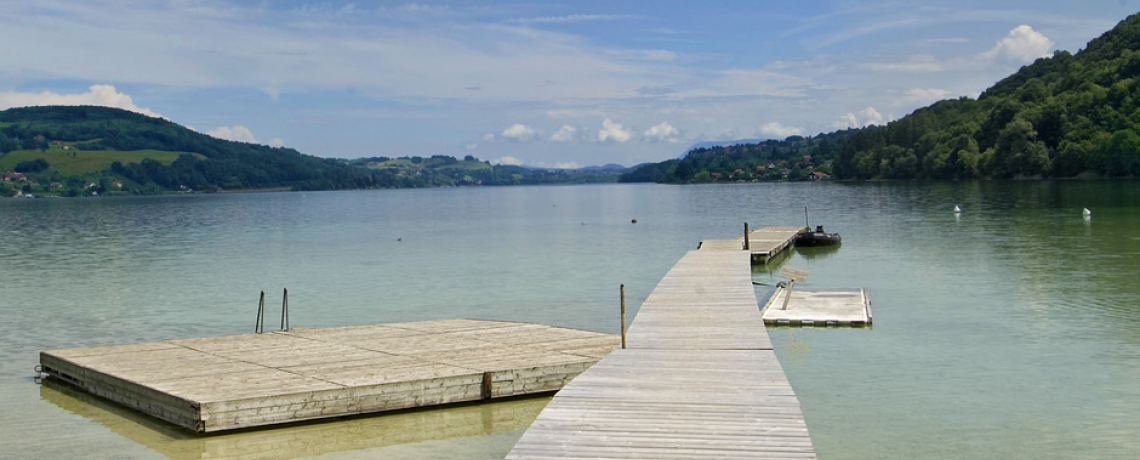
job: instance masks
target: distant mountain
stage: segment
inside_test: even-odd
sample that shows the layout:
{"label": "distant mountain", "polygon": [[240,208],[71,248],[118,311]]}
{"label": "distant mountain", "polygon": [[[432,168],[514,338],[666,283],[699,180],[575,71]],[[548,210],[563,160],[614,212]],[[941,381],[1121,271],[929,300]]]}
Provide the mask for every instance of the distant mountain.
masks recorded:
{"label": "distant mountain", "polygon": [[614,163],[607,163],[601,166],[562,167],[535,166],[527,165],[518,165],[524,169],[538,171],[616,171],[627,170],[627,167]]}
{"label": "distant mountain", "polygon": [[936,102],[889,124],[779,141],[763,141],[742,145],[693,148],[683,158],[643,165],[622,176],[621,181],[650,181],[674,183],[808,178],[871,179],[939,179],[1083,177],[1140,177],[1140,15],[1131,15],[1074,55],[1064,50],[1039,59],[984,91],[978,99],[964,98]]}
{"label": "distant mountain", "polygon": [[578,171],[623,171],[627,169],[625,166],[618,164],[613,163],[609,163],[601,166],[588,166],[575,169]]}

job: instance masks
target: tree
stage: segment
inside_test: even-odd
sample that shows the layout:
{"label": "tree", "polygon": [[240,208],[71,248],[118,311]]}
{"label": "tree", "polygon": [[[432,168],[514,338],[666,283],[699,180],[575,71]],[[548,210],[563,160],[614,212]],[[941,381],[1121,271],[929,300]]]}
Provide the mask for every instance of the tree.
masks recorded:
{"label": "tree", "polygon": [[1101,147],[1103,162],[1100,167],[1101,172],[1108,176],[1140,175],[1140,138],[1133,130],[1122,130],[1113,133]]}
{"label": "tree", "polygon": [[14,169],[15,172],[26,173],[39,173],[45,171],[50,168],[49,162],[42,158],[28,161],[23,161],[17,164]]}

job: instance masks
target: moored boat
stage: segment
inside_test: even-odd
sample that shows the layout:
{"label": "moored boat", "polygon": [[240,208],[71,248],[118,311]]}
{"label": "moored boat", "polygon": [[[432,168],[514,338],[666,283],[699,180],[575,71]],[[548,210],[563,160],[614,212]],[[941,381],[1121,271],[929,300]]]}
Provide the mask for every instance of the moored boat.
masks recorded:
{"label": "moored boat", "polygon": [[822,225],[818,225],[814,232],[806,228],[798,234],[795,239],[795,246],[810,246],[833,245],[841,243],[841,236],[837,233],[826,233]]}

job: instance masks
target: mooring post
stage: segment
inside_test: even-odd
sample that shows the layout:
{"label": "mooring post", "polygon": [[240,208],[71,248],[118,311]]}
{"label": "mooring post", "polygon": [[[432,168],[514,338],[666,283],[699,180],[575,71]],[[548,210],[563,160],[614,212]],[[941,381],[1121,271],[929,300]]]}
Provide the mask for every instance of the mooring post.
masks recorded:
{"label": "mooring post", "polygon": [[783,304],[780,310],[787,310],[787,308],[795,281],[794,279],[788,281],[785,286],[785,296]]}
{"label": "mooring post", "polygon": [[264,326],[264,311],[265,295],[264,291],[261,291],[260,296],[257,317],[255,324],[255,333],[259,334],[263,332]]}
{"label": "mooring post", "polygon": [[624,284],[621,284],[620,288],[621,300],[621,348],[626,350],[626,312],[625,295],[625,291]]}
{"label": "mooring post", "polygon": [[746,221],[744,224],[744,245],[743,249],[746,250],[750,250],[749,233],[749,225]]}
{"label": "mooring post", "polygon": [[281,331],[289,331],[288,310],[288,291],[285,287],[283,294],[282,316],[281,319]]}

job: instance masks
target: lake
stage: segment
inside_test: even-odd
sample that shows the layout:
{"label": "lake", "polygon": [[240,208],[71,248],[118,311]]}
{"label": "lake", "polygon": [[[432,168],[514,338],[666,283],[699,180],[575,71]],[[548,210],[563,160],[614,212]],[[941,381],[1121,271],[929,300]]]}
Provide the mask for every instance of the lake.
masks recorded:
{"label": "lake", "polygon": [[[809,286],[868,288],[876,325],[865,329],[769,329],[778,356],[802,404],[819,456],[824,459],[1113,459],[1140,456],[1140,182],[1021,182],[774,183],[695,186],[617,185],[481,188],[173,196],[105,199],[0,200],[0,250],[5,266],[0,296],[0,458],[324,458],[501,459],[548,399],[536,398],[207,437],[194,437],[58,385],[37,385],[32,378],[40,350],[247,333],[253,330],[259,291],[267,293],[267,329],[276,329],[282,289],[288,287],[292,327],[321,327],[464,317],[539,323],[617,333],[619,284],[625,283],[632,313],[674,263],[704,239],[737,237],[746,221],[753,227],[803,224],[806,205],[812,222],[844,235],[840,249],[795,250],[785,264],[810,271]],[[777,279],[765,269],[753,271],[756,282],[774,283]]]}

